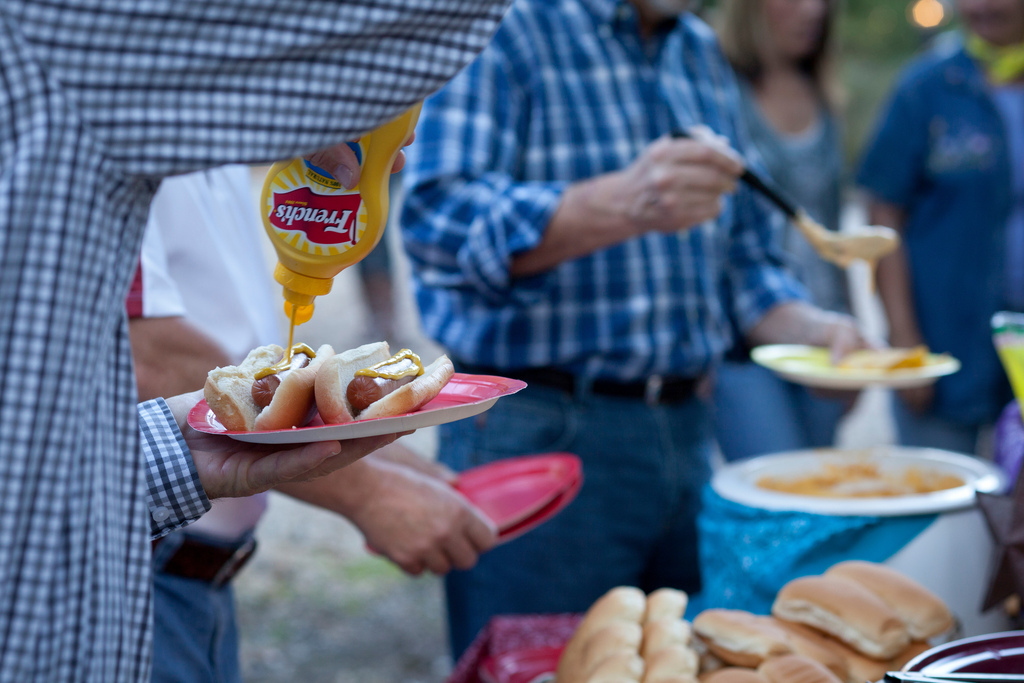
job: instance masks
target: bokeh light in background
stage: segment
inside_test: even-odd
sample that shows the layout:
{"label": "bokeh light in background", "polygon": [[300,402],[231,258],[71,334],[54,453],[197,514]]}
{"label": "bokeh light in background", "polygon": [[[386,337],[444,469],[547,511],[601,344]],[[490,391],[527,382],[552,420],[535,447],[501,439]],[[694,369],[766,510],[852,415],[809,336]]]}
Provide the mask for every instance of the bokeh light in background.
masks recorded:
{"label": "bokeh light in background", "polygon": [[915,0],[908,6],[908,18],[912,24],[923,29],[934,29],[945,23],[949,19],[950,13],[940,0]]}

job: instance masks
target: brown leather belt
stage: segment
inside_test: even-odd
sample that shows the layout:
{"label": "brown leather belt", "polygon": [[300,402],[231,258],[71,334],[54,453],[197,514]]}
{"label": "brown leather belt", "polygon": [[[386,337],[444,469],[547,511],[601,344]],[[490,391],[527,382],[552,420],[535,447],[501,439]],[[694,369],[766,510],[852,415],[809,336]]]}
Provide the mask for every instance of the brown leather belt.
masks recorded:
{"label": "brown leather belt", "polygon": [[[625,382],[603,379],[594,379],[589,385],[589,393],[605,396],[643,400],[649,405],[657,405],[679,403],[690,399],[695,395],[700,381],[699,377],[677,377],[653,375],[642,381]],[[475,374],[496,375],[521,380],[531,384],[546,386],[557,389],[569,394],[574,394],[581,381],[574,375],[558,368],[527,368],[510,370],[459,362],[455,363],[457,371]]]}
{"label": "brown leather belt", "polygon": [[[190,535],[183,535],[180,544],[173,552],[157,569],[171,575],[208,582],[215,587],[222,587],[235,577],[254,554],[257,546],[255,537],[249,536],[237,543],[207,542]],[[167,536],[154,540],[152,546],[155,553]],[[175,537],[174,542],[180,540]]]}

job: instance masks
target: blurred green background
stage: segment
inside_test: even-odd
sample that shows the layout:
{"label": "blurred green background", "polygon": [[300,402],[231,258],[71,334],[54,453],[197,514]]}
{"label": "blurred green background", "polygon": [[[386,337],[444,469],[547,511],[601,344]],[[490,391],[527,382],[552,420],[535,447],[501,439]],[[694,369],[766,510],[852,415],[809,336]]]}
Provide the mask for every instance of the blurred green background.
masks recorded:
{"label": "blurred green background", "polygon": [[[928,41],[934,37],[936,31],[926,31],[913,25],[908,18],[911,2],[904,0],[848,0],[844,5],[839,24],[839,73],[846,92],[845,112],[847,160],[855,161],[861,148],[871,131],[880,106],[884,103],[896,77],[904,64],[927,45]],[[952,24],[947,21],[939,30],[949,30]]]}
{"label": "blurred green background", "polygon": [[[941,0],[945,10],[945,20],[936,29],[926,30],[915,25],[910,21],[911,8],[916,0],[839,0],[842,4],[838,26],[838,72],[845,94],[843,115],[846,136],[845,145],[848,164],[855,164],[864,143],[873,128],[875,117],[885,101],[897,75],[906,62],[926,47],[937,34],[951,29],[956,25],[951,19],[950,0]],[[706,0],[702,13],[709,22],[714,23],[715,0]]]}

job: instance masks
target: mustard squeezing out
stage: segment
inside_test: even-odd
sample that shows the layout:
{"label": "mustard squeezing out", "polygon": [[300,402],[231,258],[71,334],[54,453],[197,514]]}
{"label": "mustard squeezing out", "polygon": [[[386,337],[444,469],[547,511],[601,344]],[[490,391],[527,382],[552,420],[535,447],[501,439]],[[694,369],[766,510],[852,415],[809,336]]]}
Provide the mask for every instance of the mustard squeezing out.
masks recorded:
{"label": "mustard squeezing out", "polygon": [[[357,370],[354,375],[394,380],[409,376],[419,376],[425,372],[420,357],[409,349],[402,349],[390,358],[367,368]],[[385,370],[388,366],[400,364],[403,360],[411,361],[410,366],[403,369],[390,371]]]}
{"label": "mustard squeezing out", "polygon": [[299,343],[291,346],[288,352],[282,360],[275,364],[261,369],[255,373],[254,380],[258,380],[271,375],[277,374],[286,370],[290,369],[292,357],[297,353],[301,353],[307,355],[312,361],[316,356],[315,352],[307,345],[303,343]]}

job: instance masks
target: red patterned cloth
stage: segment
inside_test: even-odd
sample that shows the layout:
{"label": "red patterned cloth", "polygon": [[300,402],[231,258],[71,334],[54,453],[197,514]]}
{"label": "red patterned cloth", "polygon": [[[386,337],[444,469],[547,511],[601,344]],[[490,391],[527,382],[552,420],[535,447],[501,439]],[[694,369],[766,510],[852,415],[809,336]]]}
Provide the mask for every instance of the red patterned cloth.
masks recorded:
{"label": "red patterned cloth", "polygon": [[552,615],[514,615],[493,617],[460,658],[446,683],[482,683],[478,669],[485,658],[515,651],[565,645],[583,617],[578,614],[556,614]]}

